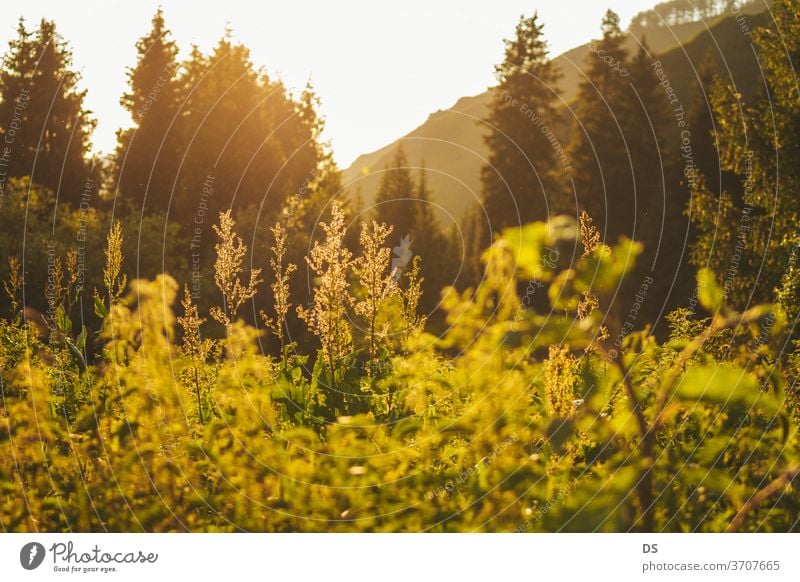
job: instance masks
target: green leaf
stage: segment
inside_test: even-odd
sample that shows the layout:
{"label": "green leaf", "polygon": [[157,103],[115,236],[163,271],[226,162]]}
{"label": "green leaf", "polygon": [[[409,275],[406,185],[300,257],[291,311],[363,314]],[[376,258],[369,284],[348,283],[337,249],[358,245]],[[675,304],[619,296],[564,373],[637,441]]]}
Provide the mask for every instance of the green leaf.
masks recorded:
{"label": "green leaf", "polygon": [[68,338],[66,340],[67,347],[75,362],[80,368],[83,371],[85,371],[87,367],[83,354],[79,348]]}
{"label": "green leaf", "polygon": [[99,295],[94,295],[94,311],[96,315],[102,319],[106,318],[108,314],[108,310],[103,300]]}
{"label": "green leaf", "polygon": [[724,293],[722,289],[718,284],[713,271],[707,268],[704,268],[699,271],[697,276],[698,290],[698,299],[702,307],[711,313],[716,313],[721,309],[724,299]]}
{"label": "green leaf", "polygon": [[622,279],[633,269],[636,259],[641,253],[643,249],[642,244],[623,237],[613,250],[606,246],[601,246],[592,253],[586,260],[580,261],[576,267],[576,279],[574,285],[577,292],[607,292],[616,289]]}
{"label": "green leaf", "polygon": [[71,331],[72,323],[68,315],[64,309],[63,306],[59,306],[56,311],[54,319],[54,322],[57,328],[58,329],[65,334],[67,334]]}
{"label": "green leaf", "polygon": [[750,373],[739,368],[716,366],[693,367],[685,373],[680,381],[676,391],[677,396],[682,400],[690,402],[701,402],[715,405],[725,408],[749,409],[757,407],[773,413],[779,410],[780,406],[772,397],[761,390],[758,380]]}
{"label": "green leaf", "polygon": [[85,349],[87,337],[87,330],[85,326],[81,326],[81,331],[77,337],[75,343],[76,348],[80,351],[86,350]]}
{"label": "green leaf", "polygon": [[552,265],[545,249],[548,235],[548,225],[542,222],[535,222],[519,228],[510,228],[505,230],[502,235],[502,240],[515,257],[517,269],[521,278],[529,280],[549,281],[552,276]]}

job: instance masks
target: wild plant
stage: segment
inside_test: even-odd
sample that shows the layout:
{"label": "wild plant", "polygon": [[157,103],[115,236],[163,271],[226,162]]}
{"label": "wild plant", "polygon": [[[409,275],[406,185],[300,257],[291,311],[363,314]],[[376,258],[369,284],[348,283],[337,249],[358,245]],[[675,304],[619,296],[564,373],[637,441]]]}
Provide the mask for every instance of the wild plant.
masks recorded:
{"label": "wild plant", "polygon": [[[421,329],[410,335],[381,379],[368,378],[353,364],[353,338],[346,316],[351,303],[351,257],[342,246],[345,222],[338,206],[308,260],[315,279],[314,305],[300,309],[321,345],[311,376],[297,366],[283,374],[260,350],[259,331],[240,320],[227,323],[226,350],[213,349],[203,334],[204,316],[184,287],[182,316],[176,319],[172,309],[180,287],[166,274],[151,281],[136,280],[112,303],[101,332],[107,358],[90,361],[84,377],[91,395],[67,416],[53,411],[61,398],[53,374],[63,363],[52,358],[48,347],[24,343],[5,320],[0,325],[3,397],[0,401],[0,523],[6,531],[564,531],[798,531],[800,452],[796,412],[786,392],[797,364],[780,356],[789,321],[779,305],[761,305],[742,312],[725,305],[723,290],[709,270],[698,273],[698,308],[674,313],[669,340],[661,342],[646,329],[632,332],[620,341],[598,340],[604,302],[630,270],[640,245],[624,240],[613,248],[599,246],[573,263],[541,261],[558,244],[564,257],[581,243],[576,224],[560,218],[556,228],[539,223],[505,231],[484,255],[486,275],[477,289],[445,295],[448,328],[439,339]],[[533,280],[547,287],[552,310],[520,309],[519,285]],[[590,290],[601,305],[582,317],[577,306]],[[359,400],[357,391],[372,383],[382,388],[381,398]],[[414,293],[402,305],[414,306]]]}
{"label": "wild plant", "polygon": [[402,337],[405,343],[415,334],[423,330],[427,321],[427,317],[418,313],[420,302],[422,298],[422,286],[424,282],[422,275],[421,257],[417,254],[412,261],[412,268],[403,274],[406,282],[406,286],[402,293],[403,301],[403,310],[402,308],[404,326]]}
{"label": "wild plant", "polygon": [[177,321],[182,330],[182,343],[180,349],[181,355],[186,359],[186,367],[182,372],[182,379],[190,387],[190,391],[194,396],[197,416],[200,424],[205,424],[211,416],[212,408],[210,397],[211,391],[216,381],[219,344],[212,339],[202,337],[200,329],[206,319],[200,317],[198,307],[193,303],[191,293],[187,285],[184,289],[184,296],[181,302],[183,309],[183,316],[178,316]]}
{"label": "wild plant", "polygon": [[368,362],[375,362],[379,348],[385,344],[387,332],[386,325],[382,330],[378,328],[380,312],[386,301],[399,292],[395,279],[395,275],[391,270],[391,250],[386,244],[386,240],[393,230],[391,226],[373,220],[369,223],[363,223],[359,239],[362,253],[352,264],[360,286],[361,296],[354,302],[354,311],[366,325]]}
{"label": "wild plant", "polygon": [[347,315],[348,306],[352,305],[353,301],[347,276],[352,264],[352,254],[343,244],[346,233],[343,211],[337,203],[332,204],[330,223],[320,222],[325,238],[323,242],[315,241],[309,255],[306,259],[310,270],[316,277],[313,292],[313,303],[310,308],[300,305],[297,309],[299,317],[305,321],[310,331],[319,339],[321,346],[319,362],[325,366],[325,373],[322,382],[326,390],[327,404],[332,411],[344,411],[344,396],[340,391],[342,380],[339,376],[342,369],[345,364],[344,359],[353,352],[353,339],[351,327]]}
{"label": "wild plant", "polygon": [[242,283],[243,265],[244,258],[247,252],[247,247],[241,238],[237,236],[234,230],[235,222],[230,210],[220,213],[218,225],[212,225],[219,241],[215,244],[216,259],[214,264],[215,282],[223,296],[223,308],[216,306],[211,310],[211,316],[220,323],[228,327],[237,317],[238,311],[245,302],[256,296],[257,287],[262,281],[259,277],[261,272],[260,268],[251,268],[249,281],[246,285]]}
{"label": "wild plant", "polygon": [[105,252],[106,263],[103,272],[103,280],[105,288],[109,301],[109,306],[117,302],[120,298],[125,289],[127,281],[126,275],[121,271],[123,258],[122,250],[123,238],[121,223],[117,220],[113,224],[108,234]]}
{"label": "wild plant", "polygon": [[270,229],[274,238],[274,243],[271,249],[270,265],[273,277],[273,281],[270,286],[273,297],[274,318],[270,317],[262,310],[260,314],[264,323],[278,340],[283,368],[288,367],[286,338],[287,316],[292,306],[289,282],[291,274],[296,271],[296,265],[292,263],[284,264],[287,248],[287,230],[279,221]]}
{"label": "wild plant", "polygon": [[21,272],[19,260],[13,256],[9,258],[9,273],[8,280],[3,282],[4,289],[9,299],[11,308],[11,317],[16,318],[19,311],[19,295],[22,290],[24,281]]}

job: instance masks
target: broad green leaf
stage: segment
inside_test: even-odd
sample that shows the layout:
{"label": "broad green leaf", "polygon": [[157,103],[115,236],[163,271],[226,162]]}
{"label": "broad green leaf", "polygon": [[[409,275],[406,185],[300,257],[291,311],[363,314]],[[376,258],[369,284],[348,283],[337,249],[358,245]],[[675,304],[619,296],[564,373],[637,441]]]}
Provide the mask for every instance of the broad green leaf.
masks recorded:
{"label": "broad green leaf", "polygon": [[72,327],[72,323],[68,315],[64,309],[63,306],[59,306],[56,311],[54,319],[54,322],[57,328],[62,332],[66,334],[70,332]]}
{"label": "broad green leaf", "polygon": [[102,319],[106,318],[108,314],[108,310],[103,300],[99,295],[94,295],[94,311],[96,315]]}
{"label": "broad green leaf", "polygon": [[503,232],[502,239],[515,257],[517,270],[522,278],[533,280],[550,281],[552,268],[549,257],[545,257],[545,248],[548,236],[548,227],[546,223],[538,222],[518,228],[507,229]]}
{"label": "broad green leaf", "polygon": [[580,292],[606,292],[614,290],[619,284],[623,277],[634,267],[636,259],[643,249],[642,244],[623,237],[619,244],[613,250],[604,245],[599,246],[586,260],[580,261],[576,267],[576,274],[575,289]]}
{"label": "broad green leaf", "polygon": [[717,366],[703,366],[690,369],[684,374],[679,383],[676,392],[677,396],[682,400],[690,402],[701,402],[728,408],[749,409],[757,406],[769,412],[776,412],[779,408],[778,403],[770,396],[762,391],[756,378],[750,373],[738,368]]}
{"label": "broad green leaf", "polygon": [[724,299],[724,293],[722,289],[718,284],[713,271],[707,268],[704,268],[699,271],[697,276],[698,290],[698,299],[702,307],[711,313],[715,313],[721,309]]}

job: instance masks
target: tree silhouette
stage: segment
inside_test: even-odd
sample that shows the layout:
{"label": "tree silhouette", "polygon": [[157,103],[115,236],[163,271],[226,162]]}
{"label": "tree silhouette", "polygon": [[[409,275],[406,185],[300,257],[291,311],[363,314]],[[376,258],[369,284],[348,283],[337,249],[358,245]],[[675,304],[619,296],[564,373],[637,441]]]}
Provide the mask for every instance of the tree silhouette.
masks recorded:
{"label": "tree silhouette", "polygon": [[491,230],[498,231],[506,227],[544,218],[562,203],[557,192],[554,174],[560,145],[553,132],[558,122],[556,107],[556,87],[560,75],[548,57],[547,46],[542,36],[542,27],[536,14],[529,18],[521,17],[517,25],[515,39],[505,40],[505,60],[494,68],[499,84],[494,90],[488,121],[490,130],[485,139],[489,148],[489,162],[482,170],[483,202],[491,221]]}
{"label": "tree silhouette", "polygon": [[[86,93],[77,89],[78,74],[71,69],[72,57],[70,49],[58,33],[53,22],[43,18],[34,34],[30,34],[21,18],[17,30],[17,37],[11,41],[0,72],[0,136],[3,146],[2,157],[6,178],[29,176],[31,181],[51,189],[56,195],[59,202],[80,203],[82,194],[87,187],[87,180],[96,177],[87,158],[90,147],[90,136],[95,124],[82,104]],[[94,190],[95,184],[91,182],[88,189]]]}
{"label": "tree silhouette", "polygon": [[118,188],[137,210],[145,206],[147,210],[162,212],[168,208],[180,160],[180,152],[177,138],[179,99],[177,47],[165,24],[161,7],[153,17],[151,30],[137,42],[138,58],[136,66],[128,71],[129,92],[122,96],[120,102],[130,113],[135,124],[133,128],[120,131],[114,170]]}
{"label": "tree silhouette", "polygon": [[580,85],[575,110],[575,124],[571,148],[571,160],[573,164],[573,180],[579,208],[588,212],[606,240],[614,240],[622,233],[631,233],[633,225],[633,178],[624,128],[625,100],[630,89],[627,53],[624,47],[624,36],[620,28],[618,15],[609,10],[602,21],[603,39],[591,44],[587,59],[586,79]]}
{"label": "tree silhouette", "polygon": [[412,234],[416,221],[415,211],[417,206],[415,202],[416,192],[407,158],[402,144],[399,144],[391,160],[385,167],[375,198],[375,217],[378,222],[383,222],[393,227],[393,237],[399,242],[401,238]]}

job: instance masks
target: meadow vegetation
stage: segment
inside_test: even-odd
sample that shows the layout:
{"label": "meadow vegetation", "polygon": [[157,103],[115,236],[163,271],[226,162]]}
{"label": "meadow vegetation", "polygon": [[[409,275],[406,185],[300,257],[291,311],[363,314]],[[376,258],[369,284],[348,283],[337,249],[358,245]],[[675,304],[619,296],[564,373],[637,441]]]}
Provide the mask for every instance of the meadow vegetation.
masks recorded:
{"label": "meadow vegetation", "polygon": [[[127,282],[120,268],[125,235],[117,223],[108,234],[103,288],[94,290],[94,303],[101,326],[76,329],[65,314],[79,289],[68,257],[58,262],[56,291],[46,334],[15,313],[0,322],[3,421],[0,436],[0,521],[5,531],[722,531],[795,531],[800,499],[791,482],[799,473],[796,396],[788,388],[797,363],[776,357],[787,334],[782,307],[765,304],[740,312],[725,306],[721,289],[710,270],[698,275],[697,299],[706,318],[684,309],[671,314],[669,340],[660,343],[646,330],[628,333],[602,311],[642,249],[624,237],[614,248],[600,243],[587,216],[580,225],[565,217],[506,230],[483,255],[484,278],[476,290],[443,292],[448,328],[440,337],[428,334],[418,313],[420,264],[395,278],[385,240],[390,228],[376,222],[362,225],[360,254],[354,258],[341,244],[346,234],[340,209],[335,206],[307,260],[315,275],[312,307],[297,307],[319,345],[314,353],[301,353],[285,334],[285,318],[292,306],[292,264],[284,263],[284,227],[275,225],[269,278],[273,308],[261,330],[238,318],[238,309],[257,293],[268,293],[259,268],[244,269],[245,247],[229,214],[220,213],[214,278],[223,301],[209,313],[224,326],[216,338],[189,293],[166,274]],[[527,307],[519,292],[533,281],[543,284],[551,308],[544,313]],[[13,306],[21,305],[18,267],[13,260],[5,287]],[[278,355],[267,355],[259,342],[272,343]]]}

